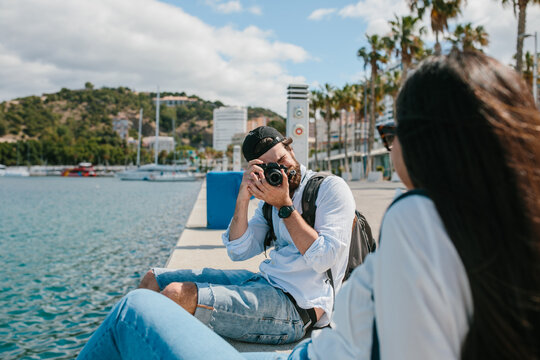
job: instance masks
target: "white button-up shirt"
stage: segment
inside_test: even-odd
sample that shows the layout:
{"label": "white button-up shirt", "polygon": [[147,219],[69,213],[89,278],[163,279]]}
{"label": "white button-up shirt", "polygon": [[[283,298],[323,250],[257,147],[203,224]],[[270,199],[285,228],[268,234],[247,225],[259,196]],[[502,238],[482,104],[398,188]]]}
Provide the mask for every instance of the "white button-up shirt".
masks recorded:
{"label": "white button-up shirt", "polygon": [[[320,186],[316,202],[317,207],[314,228],[318,232],[318,237],[303,256],[296,247],[282,219],[278,216],[276,207],[272,209],[272,217],[276,241],[268,259],[264,260],[259,267],[260,273],[274,286],[282,289],[292,295],[300,307],[305,308],[321,307],[325,312],[316,326],[327,326],[333,307],[333,290],[325,272],[331,268],[336,291],[340,288],[347,264],[355,207],[355,202],[350,188],[342,178],[335,176],[328,176]],[[229,242],[229,229],[223,234],[222,239],[230,258],[234,261],[246,260],[264,251],[264,240],[269,228],[262,211],[263,202],[261,200],[253,218],[249,222],[247,231],[238,239]],[[302,182],[291,198],[298,212],[302,213],[302,194],[308,179],[316,173],[301,166]]]}

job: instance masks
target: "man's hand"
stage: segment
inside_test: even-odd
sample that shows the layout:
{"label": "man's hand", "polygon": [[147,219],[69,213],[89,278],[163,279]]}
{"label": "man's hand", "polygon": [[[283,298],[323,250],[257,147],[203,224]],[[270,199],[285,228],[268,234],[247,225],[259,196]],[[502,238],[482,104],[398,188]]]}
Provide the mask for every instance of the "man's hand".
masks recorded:
{"label": "man's hand", "polygon": [[[264,178],[264,176],[258,179],[250,178],[247,187],[248,191],[257,198],[264,201],[278,209],[283,206],[289,206],[293,204],[289,194],[289,184],[287,175],[283,169],[280,170],[283,177],[283,182],[278,186],[271,186]],[[262,170],[260,167],[256,166],[258,168]]]}
{"label": "man's hand", "polygon": [[260,166],[257,165],[263,164],[263,161],[257,159],[249,161],[248,166],[243,175],[242,181],[240,187],[238,196],[238,200],[242,200],[247,201],[250,199],[253,194],[249,190],[247,186],[253,182],[259,181],[259,179],[264,179],[264,172]]}
{"label": "man's hand", "polygon": [[262,169],[259,165],[264,162],[258,159],[254,159],[248,163],[248,167],[244,173],[237,198],[235,210],[229,229],[229,240],[232,241],[239,238],[244,234],[248,227],[247,212],[248,214],[249,200],[253,194],[248,187],[255,181],[259,181],[259,179],[264,179],[264,173]]}

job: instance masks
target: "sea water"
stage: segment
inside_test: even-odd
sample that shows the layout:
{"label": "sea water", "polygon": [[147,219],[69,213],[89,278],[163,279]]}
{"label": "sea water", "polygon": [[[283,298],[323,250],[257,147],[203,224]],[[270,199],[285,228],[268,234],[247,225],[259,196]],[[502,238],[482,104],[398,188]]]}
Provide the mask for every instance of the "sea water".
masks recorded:
{"label": "sea water", "polygon": [[125,294],[136,287],[142,276],[151,266],[163,266],[182,231],[201,186],[201,182],[152,183],[121,181],[115,178],[0,178],[0,263],[2,267],[0,278],[0,359],[26,358],[33,359],[53,358],[58,359],[71,359],[75,357],[115,303]]}

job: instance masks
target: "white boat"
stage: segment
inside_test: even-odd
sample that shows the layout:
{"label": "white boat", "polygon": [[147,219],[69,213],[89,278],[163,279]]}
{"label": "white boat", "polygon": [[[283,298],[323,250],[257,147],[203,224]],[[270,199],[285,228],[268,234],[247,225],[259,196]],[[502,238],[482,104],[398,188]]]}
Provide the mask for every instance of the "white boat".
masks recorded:
{"label": "white boat", "polygon": [[[144,165],[139,167],[140,157],[140,146],[141,130],[143,115],[143,109],[140,110],[139,123],[139,132],[137,152],[137,168],[124,171],[116,174],[116,176],[122,180],[137,181],[141,181],[141,180],[161,182],[184,181],[195,181],[199,179],[191,172],[188,164],[178,165],[159,165],[158,162],[159,116],[159,87],[158,89],[157,95],[156,118],[156,131],[155,154],[155,163]],[[173,128],[175,127],[173,118]],[[173,142],[173,149],[174,147],[174,140]]]}
{"label": "white boat", "polygon": [[6,166],[1,164],[0,165],[0,176],[5,176],[6,170]]}
{"label": "white boat", "polygon": [[6,168],[5,175],[3,176],[10,177],[26,177],[30,176],[30,174],[27,168],[28,167],[24,167],[21,166],[17,167],[12,167]]}
{"label": "white boat", "polygon": [[167,182],[188,181],[196,181],[197,177],[190,172],[173,172],[171,173],[163,172],[158,174],[154,173],[149,175],[148,181],[161,182]]}
{"label": "white boat", "polygon": [[115,174],[122,180],[130,180],[139,181],[143,180],[150,181],[193,181],[198,179],[183,166],[147,164],[135,169],[122,172]]}

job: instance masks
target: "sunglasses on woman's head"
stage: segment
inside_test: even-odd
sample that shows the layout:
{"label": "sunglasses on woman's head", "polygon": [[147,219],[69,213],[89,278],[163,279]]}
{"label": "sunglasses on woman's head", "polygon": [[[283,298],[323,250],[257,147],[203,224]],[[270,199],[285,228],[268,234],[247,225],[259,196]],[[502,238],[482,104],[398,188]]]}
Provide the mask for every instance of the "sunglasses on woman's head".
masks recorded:
{"label": "sunglasses on woman's head", "polygon": [[396,132],[396,126],[392,124],[388,124],[384,125],[381,125],[377,126],[377,129],[385,147],[388,151],[391,151]]}

